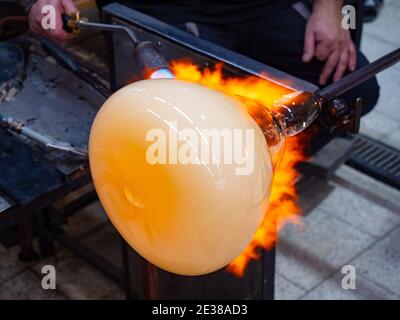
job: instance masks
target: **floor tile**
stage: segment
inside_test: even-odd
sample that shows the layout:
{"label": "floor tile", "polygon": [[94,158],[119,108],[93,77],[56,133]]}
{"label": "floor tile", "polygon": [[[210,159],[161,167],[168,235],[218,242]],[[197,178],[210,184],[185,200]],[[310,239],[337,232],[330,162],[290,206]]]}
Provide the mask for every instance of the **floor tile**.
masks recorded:
{"label": "floor tile", "polygon": [[400,95],[399,91],[400,85],[400,63],[399,65],[384,71],[377,75],[379,86],[380,84],[380,95],[379,100],[377,105],[372,112],[385,115],[391,119],[397,122],[398,128],[400,128],[400,118],[399,99]]}
{"label": "floor tile", "polygon": [[275,295],[274,299],[277,300],[295,300],[304,295],[305,291],[287,280],[279,274],[275,274]]}
{"label": "floor tile", "polygon": [[72,237],[77,238],[81,237],[87,234],[92,230],[108,221],[107,216],[98,200],[90,205],[72,215],[68,220],[68,223],[64,227],[65,231]]}
{"label": "floor tile", "polygon": [[118,267],[122,268],[121,242],[121,238],[116,230],[111,223],[108,222],[94,233],[89,235],[82,239],[82,244],[94,252],[107,260],[111,263]]}
{"label": "floor tile", "polygon": [[312,176],[303,177],[303,178],[296,186],[299,196],[298,204],[302,211],[302,215],[305,216],[309,214],[314,209],[318,207],[321,203],[332,191],[334,187],[331,183],[321,179]]}
{"label": "floor tile", "polygon": [[385,55],[393,50],[394,50],[395,46],[393,44],[389,43],[386,42],[372,34],[373,35],[365,33],[364,33],[362,37],[361,44],[361,49],[362,53],[364,53],[368,60],[371,62]]}
{"label": "floor tile", "polygon": [[398,150],[400,150],[400,129],[398,129],[386,135],[382,138],[384,142],[397,149]]}
{"label": "floor tile", "polygon": [[391,133],[399,128],[399,122],[390,117],[378,111],[379,105],[372,111],[361,119],[360,132],[379,141],[383,141],[384,136]]}
{"label": "floor tile", "polygon": [[41,283],[41,279],[29,270],[27,270],[12,278],[6,282],[0,285],[0,300],[18,300],[22,299],[27,300],[63,300],[66,298],[57,291],[57,286],[55,290],[46,290],[42,288]]}
{"label": "floor tile", "polygon": [[6,280],[26,269],[29,267],[30,263],[26,263],[22,262],[18,259],[18,255],[20,251],[18,245],[7,249],[0,245],[0,284]]}
{"label": "floor tile", "polygon": [[399,15],[399,11],[398,6],[391,3],[385,3],[377,19],[370,23],[365,24],[363,29],[364,34],[372,34],[395,46],[399,44],[400,40]]}
{"label": "floor tile", "polygon": [[301,298],[305,300],[369,300],[392,299],[397,300],[399,297],[388,291],[374,284],[367,279],[356,274],[356,289],[343,289],[341,284],[345,274],[338,272],[331,277],[325,280],[319,285]]}
{"label": "floor tile", "polygon": [[400,224],[400,213],[396,214],[374,203],[370,200],[356,193],[342,187],[338,186],[318,207],[355,228],[366,232],[376,237],[380,237],[393,229]]}
{"label": "floor tile", "polygon": [[360,273],[365,277],[374,282],[388,289],[398,295],[400,295],[400,247],[399,243],[400,237],[400,228],[398,228],[384,238],[379,241],[357,258],[350,263],[356,267],[358,273]]}
{"label": "floor tile", "polygon": [[400,209],[400,190],[396,189],[369,176],[347,165],[343,165],[335,171],[333,180],[338,184],[344,187],[359,193],[360,194],[364,193],[375,198],[372,202],[391,208],[392,211],[397,213]]}
{"label": "floor tile", "polygon": [[[48,260],[44,263],[53,265],[56,269],[57,285],[58,290],[64,294],[68,299],[124,299],[125,295],[124,290],[113,282],[80,259],[74,256],[70,256],[57,260]],[[42,265],[35,265],[34,271],[39,276]]]}
{"label": "floor tile", "polygon": [[278,243],[277,258],[277,271],[291,281],[305,290],[309,290],[342,267],[342,265],[363,251],[375,241],[373,237],[354,228],[350,225],[339,220],[324,211],[316,209],[310,215],[303,219],[303,226],[289,225],[281,232],[280,239]]}

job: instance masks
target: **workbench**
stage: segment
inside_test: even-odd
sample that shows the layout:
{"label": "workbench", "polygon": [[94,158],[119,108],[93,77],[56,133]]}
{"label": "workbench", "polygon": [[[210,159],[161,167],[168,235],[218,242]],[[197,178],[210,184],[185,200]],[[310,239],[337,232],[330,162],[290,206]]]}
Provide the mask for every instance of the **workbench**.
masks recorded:
{"label": "workbench", "polygon": [[[22,121],[38,132],[63,141],[67,141],[77,146],[86,148],[91,124],[98,109],[105,99],[89,85],[82,81],[59,65],[37,46],[33,45],[28,54],[26,63],[27,77],[21,90],[12,101],[0,103],[0,110],[2,114]],[[16,137],[2,130],[3,142],[7,138],[13,150],[0,150],[3,157],[8,157],[11,164],[9,168],[1,168],[2,175],[9,178],[9,188],[5,182],[0,191],[0,230],[16,221],[27,228],[30,220],[34,218],[34,213],[40,212],[45,209],[49,210],[54,203],[75,191],[91,183],[90,175],[87,161],[75,161],[61,155],[47,154],[32,144],[28,144]],[[28,239],[24,239],[22,247],[22,255],[27,257],[33,254]],[[29,230],[24,230],[27,237],[31,236]],[[35,173],[37,177],[38,183],[34,183]]]}

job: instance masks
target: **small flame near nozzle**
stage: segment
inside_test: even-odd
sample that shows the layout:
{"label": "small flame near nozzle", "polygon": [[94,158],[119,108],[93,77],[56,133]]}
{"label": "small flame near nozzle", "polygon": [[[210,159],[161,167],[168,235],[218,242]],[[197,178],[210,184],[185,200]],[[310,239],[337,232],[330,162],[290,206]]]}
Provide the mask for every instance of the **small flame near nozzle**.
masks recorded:
{"label": "small flame near nozzle", "polygon": [[163,69],[159,69],[151,73],[150,77],[148,78],[153,79],[171,79],[175,78],[175,76],[171,71],[170,69],[166,68],[161,68]]}

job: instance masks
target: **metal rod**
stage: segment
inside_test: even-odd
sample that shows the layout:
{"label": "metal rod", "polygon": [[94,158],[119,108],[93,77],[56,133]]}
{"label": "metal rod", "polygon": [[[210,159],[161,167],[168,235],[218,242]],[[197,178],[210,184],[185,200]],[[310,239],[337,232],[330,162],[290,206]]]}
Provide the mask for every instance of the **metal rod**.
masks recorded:
{"label": "metal rod", "polygon": [[389,67],[396,63],[400,61],[400,48],[395,50],[371,63],[353,72],[339,80],[331,84],[320,90],[316,93],[327,101],[331,100],[336,97],[344,93]]}
{"label": "metal rod", "polygon": [[23,136],[33,141],[42,147],[48,150],[61,152],[77,156],[83,159],[87,159],[88,155],[88,150],[84,149],[77,148],[66,142],[56,140],[51,137],[42,134],[26,126],[21,122],[8,117],[4,116],[0,113],[0,127],[11,131]]}
{"label": "metal rod", "polygon": [[159,297],[158,290],[158,284],[157,269],[154,265],[147,261],[144,261],[145,267],[145,272],[144,277],[145,285],[144,283],[146,298],[151,300],[155,300]]}
{"label": "metal rod", "polygon": [[113,32],[114,31],[124,31],[129,37],[136,47],[137,42],[139,42],[135,34],[130,28],[120,25],[109,24],[101,23],[89,22],[82,20],[78,20],[77,23],[78,27],[82,28],[98,30],[109,31]]}

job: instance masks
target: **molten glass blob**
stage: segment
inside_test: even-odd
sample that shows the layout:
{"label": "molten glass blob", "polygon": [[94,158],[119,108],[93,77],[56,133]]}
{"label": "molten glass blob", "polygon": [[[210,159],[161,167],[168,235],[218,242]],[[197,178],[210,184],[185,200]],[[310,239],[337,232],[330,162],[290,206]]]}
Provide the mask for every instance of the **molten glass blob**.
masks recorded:
{"label": "molten glass blob", "polygon": [[158,79],[135,82],[119,90],[106,101],[97,115],[91,131],[89,147],[90,168],[96,189],[107,215],[123,237],[138,253],[155,265],[170,272],[185,275],[200,275],[215,271],[225,266],[242,252],[251,240],[267,209],[272,177],[272,166],[271,157],[264,134],[241,102],[223,93],[195,83],[171,79]]}

